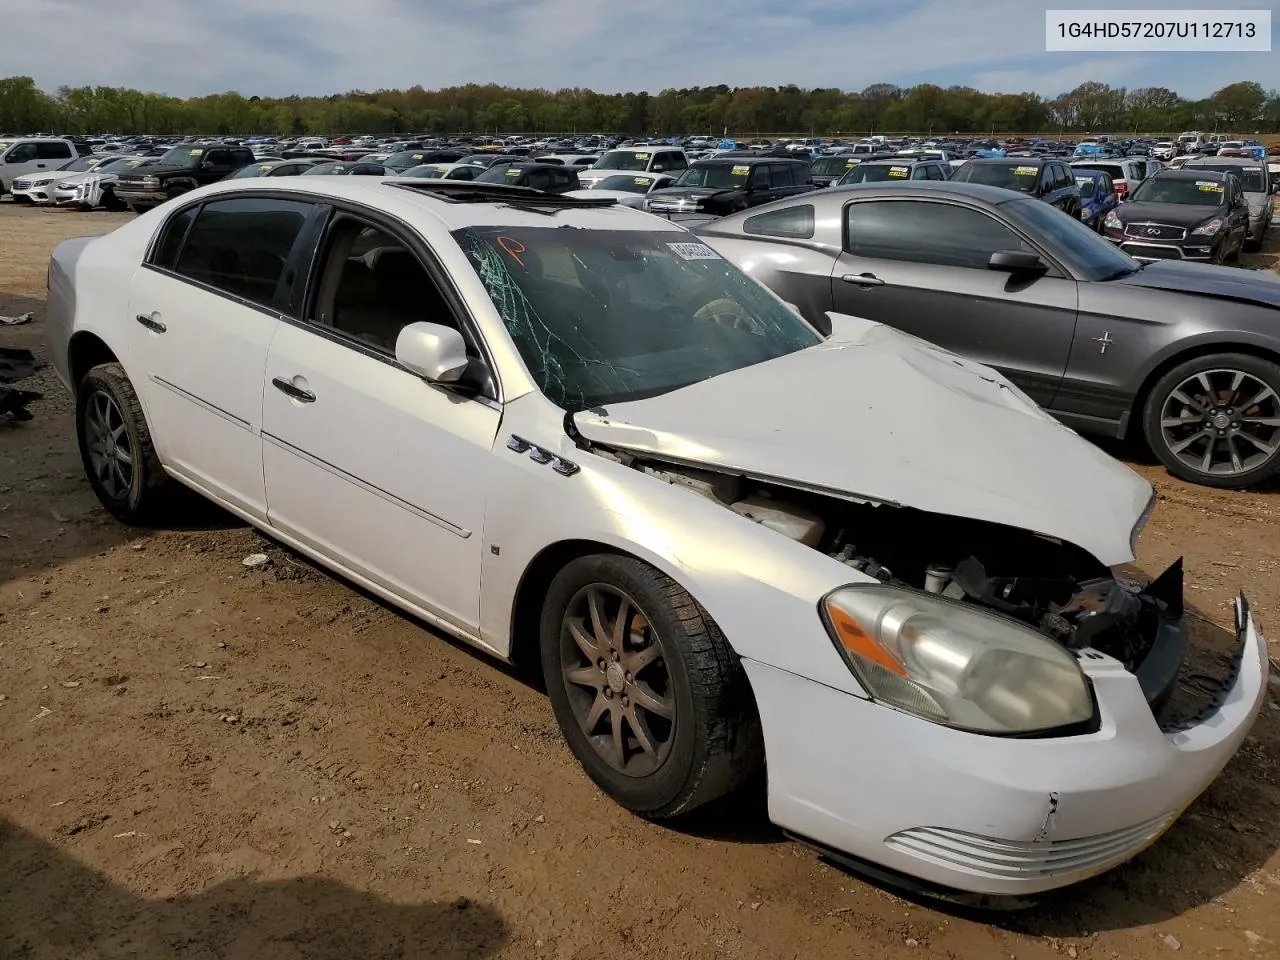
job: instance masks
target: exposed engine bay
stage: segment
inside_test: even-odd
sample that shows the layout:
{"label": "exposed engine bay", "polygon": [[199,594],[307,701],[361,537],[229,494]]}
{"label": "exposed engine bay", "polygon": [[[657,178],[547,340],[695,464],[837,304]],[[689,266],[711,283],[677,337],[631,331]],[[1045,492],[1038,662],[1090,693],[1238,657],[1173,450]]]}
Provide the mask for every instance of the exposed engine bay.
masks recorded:
{"label": "exposed engine bay", "polygon": [[862,502],[596,447],[595,452],[705,498],[821,552],[880,582],[910,587],[993,610],[1028,624],[1071,651],[1096,650],[1115,658],[1136,675],[1149,702],[1157,709],[1171,690],[1186,650],[1181,559],[1149,584],[1119,578],[1087,552],[1070,543],[997,523],[932,513],[901,506]]}

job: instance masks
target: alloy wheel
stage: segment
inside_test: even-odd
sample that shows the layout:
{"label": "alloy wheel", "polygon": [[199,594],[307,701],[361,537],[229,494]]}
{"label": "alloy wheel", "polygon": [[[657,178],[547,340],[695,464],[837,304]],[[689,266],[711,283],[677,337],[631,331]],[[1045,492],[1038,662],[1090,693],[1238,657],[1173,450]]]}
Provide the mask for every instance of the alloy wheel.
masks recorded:
{"label": "alloy wheel", "polygon": [[114,398],[104,391],[96,391],[88,398],[85,416],[85,442],[90,466],[96,479],[109,497],[119,499],[127,496],[133,484],[134,466],[126,422]]}
{"label": "alloy wheel", "polygon": [[675,696],[660,640],[648,618],[632,598],[615,586],[594,582],[578,590],[570,600],[562,620],[560,645],[562,677],[573,714],[595,752],[613,769],[627,776],[644,777],[656,771],[666,761],[674,741],[676,718]]}
{"label": "alloy wheel", "polygon": [[1280,397],[1272,387],[1253,374],[1234,369],[1213,369],[1196,373],[1186,378],[1166,396],[1160,415],[1161,434],[1168,451],[1189,468],[1203,474],[1227,476],[1241,474],[1258,468],[1273,458],[1280,447]]}

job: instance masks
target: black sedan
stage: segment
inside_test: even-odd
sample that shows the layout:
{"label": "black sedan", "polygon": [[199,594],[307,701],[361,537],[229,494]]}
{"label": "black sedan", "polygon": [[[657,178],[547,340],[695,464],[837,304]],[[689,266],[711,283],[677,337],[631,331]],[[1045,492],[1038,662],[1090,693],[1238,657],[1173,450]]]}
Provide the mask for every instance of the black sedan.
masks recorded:
{"label": "black sedan", "polygon": [[1171,473],[1194,482],[1233,489],[1254,484],[1280,471],[1280,279],[1267,273],[1175,261],[1139,262],[1063,212],[1024,194],[955,180],[884,183],[831,188],[739,213],[697,227],[696,234],[798,308],[819,329],[830,330],[829,311],[880,321],[995,367],[1058,419],[1081,431],[1112,436],[1141,435]]}
{"label": "black sedan", "polygon": [[1181,170],[1162,170],[1146,180],[1131,194],[1128,201],[1109,213],[1104,221],[1104,235],[1138,260],[1177,259],[1216,263],[1237,258],[1248,236],[1249,212],[1241,182],[1235,174],[1201,169],[1185,168]]}

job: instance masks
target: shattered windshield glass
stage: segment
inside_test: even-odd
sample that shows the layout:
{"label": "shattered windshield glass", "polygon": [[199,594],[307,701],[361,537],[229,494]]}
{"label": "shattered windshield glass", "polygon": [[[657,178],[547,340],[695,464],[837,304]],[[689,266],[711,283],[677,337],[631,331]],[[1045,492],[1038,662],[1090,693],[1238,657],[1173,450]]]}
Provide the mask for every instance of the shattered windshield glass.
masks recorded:
{"label": "shattered windshield glass", "polygon": [[532,376],[549,399],[571,412],[603,404],[655,396],[738,369],[801,350],[822,340],[818,333],[712,248],[681,232],[615,231],[560,227],[487,227],[460,229],[453,234],[476,270]]}

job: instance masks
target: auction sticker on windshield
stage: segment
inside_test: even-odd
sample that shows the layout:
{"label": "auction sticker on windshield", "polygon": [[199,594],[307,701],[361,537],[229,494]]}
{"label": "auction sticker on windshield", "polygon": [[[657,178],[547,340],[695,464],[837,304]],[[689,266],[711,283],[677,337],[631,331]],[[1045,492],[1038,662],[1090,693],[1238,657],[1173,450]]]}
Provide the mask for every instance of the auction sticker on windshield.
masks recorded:
{"label": "auction sticker on windshield", "polygon": [[750,165],[736,165],[732,167],[731,174],[734,176],[745,176],[749,174],[750,170]]}
{"label": "auction sticker on windshield", "polygon": [[890,168],[889,172],[889,176],[899,178],[904,178],[908,176],[910,171],[908,167],[895,166]]}
{"label": "auction sticker on windshield", "polygon": [[704,260],[716,260],[723,259],[720,254],[705,244],[693,242],[667,243],[667,246],[678,256],[687,261]]}
{"label": "auction sticker on windshield", "polygon": [[1039,171],[1037,167],[1033,166],[1018,166],[1013,171],[1015,176],[1033,176],[1037,175]]}
{"label": "auction sticker on windshield", "polygon": [[1224,189],[1220,183],[1201,181],[1197,181],[1196,184],[1199,189],[1203,191],[1215,191],[1220,192]]}

